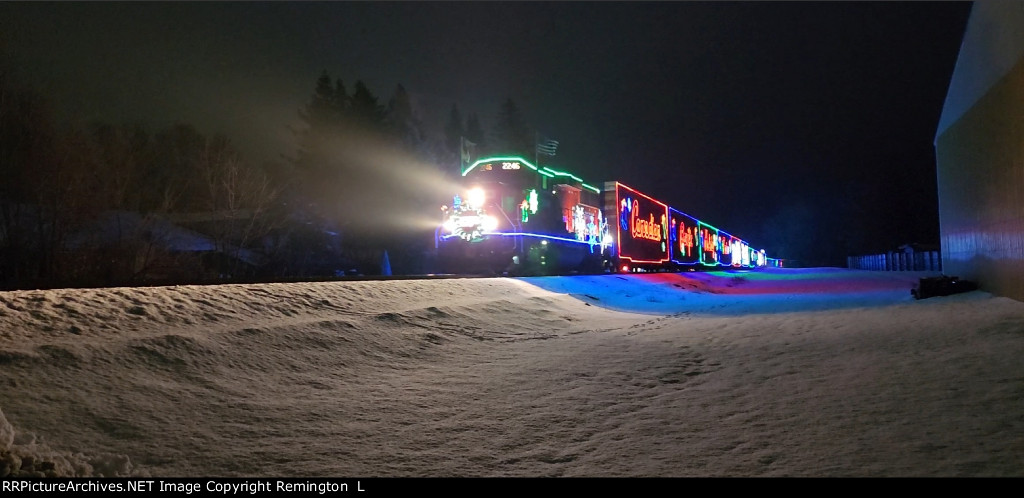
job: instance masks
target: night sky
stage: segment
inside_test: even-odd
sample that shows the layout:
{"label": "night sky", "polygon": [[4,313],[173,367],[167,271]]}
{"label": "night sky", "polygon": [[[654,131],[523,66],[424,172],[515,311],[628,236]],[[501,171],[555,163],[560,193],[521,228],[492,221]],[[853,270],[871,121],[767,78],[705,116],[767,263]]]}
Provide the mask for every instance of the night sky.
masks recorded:
{"label": "night sky", "polygon": [[538,132],[561,142],[553,166],[576,173],[592,184],[617,179],[768,250],[770,256],[798,259],[808,264],[845,264],[845,256],[887,250],[907,242],[938,243],[938,219],[933,138],[970,10],[970,2],[652,2],[524,2],[361,2],[5,3],[0,3],[0,69],[49,98],[56,108],[74,120],[142,123],[155,128],[182,121],[208,133],[223,132],[254,162],[294,154],[292,127],[323,69],[350,88],[360,79],[385,103],[398,83],[407,88],[430,135],[439,138],[452,103],[464,114],[477,113],[488,130],[502,102],[511,97]]}

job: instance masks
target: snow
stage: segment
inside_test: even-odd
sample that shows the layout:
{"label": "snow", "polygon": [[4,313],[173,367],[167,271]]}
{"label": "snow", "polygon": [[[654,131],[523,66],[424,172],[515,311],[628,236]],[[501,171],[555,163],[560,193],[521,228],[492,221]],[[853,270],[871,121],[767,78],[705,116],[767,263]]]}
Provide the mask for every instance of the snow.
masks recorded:
{"label": "snow", "polygon": [[0,292],[0,475],[284,476],[1021,476],[1024,466],[1024,304],[980,291],[915,301],[910,286],[926,273],[894,273],[833,269],[766,269],[755,271],[485,279],[436,279]]}

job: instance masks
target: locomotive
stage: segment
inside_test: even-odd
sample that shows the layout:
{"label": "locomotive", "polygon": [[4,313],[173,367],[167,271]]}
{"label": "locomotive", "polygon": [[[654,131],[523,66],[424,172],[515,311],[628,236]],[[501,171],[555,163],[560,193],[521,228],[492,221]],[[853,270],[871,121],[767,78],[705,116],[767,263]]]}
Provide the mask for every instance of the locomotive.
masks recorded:
{"label": "locomotive", "polygon": [[750,268],[781,265],[781,261],[767,257],[764,250],[754,249],[745,241],[617,181],[604,182],[600,187],[586,182],[572,173],[536,165],[521,157],[484,157],[464,168],[460,176],[465,190],[453,196],[451,205],[442,206],[442,221],[435,231],[435,247],[442,269],[447,273],[522,275],[672,271],[729,267]]}

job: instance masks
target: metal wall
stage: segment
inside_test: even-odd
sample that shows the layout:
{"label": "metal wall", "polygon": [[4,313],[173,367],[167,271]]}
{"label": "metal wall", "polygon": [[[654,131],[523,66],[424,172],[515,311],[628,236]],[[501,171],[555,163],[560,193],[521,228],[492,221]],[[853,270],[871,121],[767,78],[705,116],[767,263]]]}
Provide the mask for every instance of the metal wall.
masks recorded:
{"label": "metal wall", "polygon": [[945,274],[976,281],[983,290],[1024,301],[1024,59],[1019,59],[1017,63],[953,123],[936,138],[936,151],[942,262]]}
{"label": "metal wall", "polygon": [[939,251],[893,251],[886,253],[871,255],[852,256],[848,257],[847,268],[856,269],[882,271],[941,271],[941,257]]}

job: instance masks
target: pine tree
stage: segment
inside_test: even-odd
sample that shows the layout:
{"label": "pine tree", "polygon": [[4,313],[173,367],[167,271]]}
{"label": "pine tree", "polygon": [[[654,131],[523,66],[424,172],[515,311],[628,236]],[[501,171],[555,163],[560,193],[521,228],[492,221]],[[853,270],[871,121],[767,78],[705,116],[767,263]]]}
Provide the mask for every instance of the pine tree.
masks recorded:
{"label": "pine tree", "polygon": [[524,157],[532,157],[534,139],[526,122],[518,107],[509,97],[500,107],[498,118],[493,134],[495,141],[491,148],[494,153],[516,155]]}
{"label": "pine tree", "polygon": [[341,135],[354,98],[347,95],[343,82],[339,79],[332,85],[330,75],[325,70],[317,80],[314,92],[309,101],[299,114],[304,126],[297,132],[299,148],[294,163],[297,179],[295,188],[290,194],[292,203],[310,215],[337,222],[340,209],[337,201],[340,191],[344,190],[344,184],[341,180],[345,175],[346,166],[339,153],[337,139]]}
{"label": "pine tree", "polygon": [[335,118],[339,120],[343,119],[351,106],[351,97],[347,95],[344,85],[341,79],[336,79],[335,86],[330,102],[332,112]]}
{"label": "pine tree", "polygon": [[461,141],[465,136],[465,127],[460,113],[457,107],[454,103],[449,114],[449,118],[444,128],[445,136],[445,143],[446,151],[456,158],[460,153]]}
{"label": "pine tree", "polygon": [[453,104],[447,121],[444,127],[444,135],[442,149],[439,154],[438,163],[446,174],[457,174],[461,172],[462,150],[463,142],[466,138],[465,127],[457,105]]}
{"label": "pine tree", "polygon": [[424,139],[421,123],[414,109],[409,95],[400,83],[389,102],[385,119],[385,124],[389,134],[399,142],[406,151],[415,153],[423,145]]}
{"label": "pine tree", "polygon": [[349,112],[350,122],[358,127],[365,132],[375,132],[381,130],[384,119],[384,109],[378,103],[378,99],[366,86],[361,80],[356,82],[350,102]]}
{"label": "pine tree", "polygon": [[[340,111],[338,94],[338,90],[331,85],[331,81],[328,74],[325,70],[318,79],[316,85],[314,93],[306,109],[307,119],[310,125],[325,125],[331,123],[336,123],[340,116]],[[341,93],[344,97],[344,90],[339,79],[336,86],[341,87]]]}
{"label": "pine tree", "polygon": [[488,144],[485,134],[476,113],[471,113],[467,119],[465,133],[465,137],[476,145],[478,150],[487,150]]}

